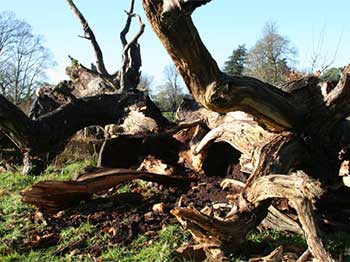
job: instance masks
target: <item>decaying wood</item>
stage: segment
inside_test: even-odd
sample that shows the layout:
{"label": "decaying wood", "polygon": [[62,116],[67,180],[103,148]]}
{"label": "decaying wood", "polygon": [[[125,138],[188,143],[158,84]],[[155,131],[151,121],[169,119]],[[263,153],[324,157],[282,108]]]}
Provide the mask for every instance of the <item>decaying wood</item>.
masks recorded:
{"label": "decaying wood", "polygon": [[[224,253],[228,245],[231,252],[243,241],[247,233],[252,229],[260,222],[258,218],[262,208],[259,204],[266,203],[266,200],[274,198],[287,198],[296,210],[309,247],[313,255],[320,261],[334,261],[325,249],[323,245],[313,218],[313,214],[312,203],[321,196],[322,192],[320,184],[307,176],[302,172],[298,172],[288,176],[282,175],[271,175],[257,178],[251,185],[246,192],[245,198],[248,203],[249,214],[254,213],[254,216],[245,217],[241,206],[238,208],[236,213],[228,218],[219,219],[208,216],[193,208],[178,208],[172,211],[177,218],[193,235],[196,241],[206,246],[207,255],[213,259],[218,258],[213,256],[220,248]],[[214,253],[210,249],[214,246]],[[221,252],[219,256],[224,256]]]}
{"label": "decaying wood", "polygon": [[287,176],[270,176],[260,177],[254,181],[250,188],[246,192],[246,197],[250,203],[257,203],[268,198],[286,198],[290,201],[291,205],[296,211],[307,241],[309,247],[314,257],[321,261],[334,261],[325,249],[323,245],[316,225],[314,219],[312,203],[321,197],[322,193],[322,189],[320,187],[320,183],[312,180],[302,172],[298,172],[294,175]]}
{"label": "decaying wood", "polygon": [[[286,173],[295,170],[307,170],[308,175],[320,178],[324,182],[337,181],[337,152],[346,139],[345,128],[340,131],[335,131],[350,114],[348,107],[350,100],[348,91],[350,87],[349,74],[349,66],[344,69],[341,80],[335,88],[325,93],[317,76],[309,75],[277,88],[245,76],[228,76],[221,71],[201,40],[191,18],[191,12],[186,11],[186,1],[160,1],[143,0],[144,10],[153,29],[171,57],[195,100],[206,108],[221,113],[233,111],[243,111],[254,118],[238,121],[229,126],[219,125],[214,129],[197,145],[195,153],[200,153],[213,143],[220,141],[227,142],[242,153],[241,160],[242,169],[251,175],[237,200],[238,212],[249,210],[252,215],[260,202],[279,197],[283,198],[287,197],[297,213],[312,254],[320,261],[333,261],[322,245],[313,219],[312,202],[320,194],[310,195],[308,190],[298,191],[301,185],[296,184],[289,190],[296,178]],[[220,231],[222,227],[219,221],[217,231],[206,224],[213,219],[190,209],[173,211],[180,221],[189,221],[189,227],[202,242],[211,243],[215,246],[220,245],[227,236]],[[316,191],[319,186],[304,176],[305,181]],[[277,179],[270,176],[274,174],[286,174]],[[266,176],[273,181],[266,188]],[[273,191],[263,192],[267,188],[276,192],[268,197],[266,196]],[[278,189],[284,193],[277,194]],[[207,236],[213,234],[212,238]]]}
{"label": "decaying wood", "polygon": [[193,261],[204,261],[206,258],[205,253],[201,247],[195,245],[187,244],[189,243],[185,243],[175,251],[176,256],[183,260]]}
{"label": "decaying wood", "polygon": [[306,262],[310,256],[311,254],[310,250],[308,248],[297,261],[298,262]]}
{"label": "decaying wood", "polygon": [[[223,141],[242,151],[241,162],[245,159],[251,168],[243,167],[243,170],[252,174],[246,184],[238,181],[224,180],[221,186],[230,187],[233,181],[234,188],[242,193],[244,198],[237,196],[232,203],[236,203],[235,211],[229,213],[228,217],[220,219],[213,217],[211,212],[205,214],[195,210],[193,208],[180,211],[176,209],[174,213],[182,224],[186,226],[194,236],[198,243],[211,247],[205,249],[209,257],[214,260],[219,258],[224,260],[224,253],[218,251],[224,251],[227,245],[221,243],[227,241],[231,243],[236,242],[228,237],[233,231],[226,232],[218,221],[231,222],[239,212],[247,209],[254,213],[256,205],[269,199],[287,197],[294,204],[294,199],[305,198],[314,200],[316,196],[308,196],[305,192],[299,193],[294,191],[299,182],[293,181],[293,176],[281,176],[280,180],[274,180],[269,174],[279,172],[286,173],[303,164],[308,158],[303,141],[294,138],[294,134],[287,132],[277,134],[269,132],[263,129],[250,117],[242,113],[225,116],[221,121],[216,122],[218,126],[208,133],[197,145],[194,151],[198,154],[203,151],[213,143]],[[301,212],[298,208],[304,205],[297,201],[297,211],[300,221],[304,220],[303,216],[310,217],[306,223],[302,222],[303,229],[294,221],[287,217],[271,206],[265,222],[271,226],[275,225],[281,229],[299,233],[305,232],[306,236],[312,236],[308,241],[309,245],[314,245],[313,254],[318,257],[325,256],[328,261],[333,261],[323,247],[315,226],[309,221],[313,221],[313,214],[310,208]],[[235,231],[234,235],[243,242],[245,236],[243,226],[232,223],[231,225],[240,228],[242,232]],[[266,198],[267,193],[261,192],[265,189],[280,193]],[[251,192],[259,192],[261,199],[251,199]],[[272,180],[271,185],[264,185],[263,179]],[[304,184],[313,187],[312,182],[306,179]],[[319,198],[318,184],[315,184],[315,193]],[[285,192],[284,187],[291,188],[290,192]],[[262,219],[255,222],[255,226],[251,225],[253,229]],[[276,217],[283,220],[277,222]],[[209,220],[212,224],[208,226]],[[281,181],[286,181],[283,185]],[[235,248],[231,246],[231,251]]]}
{"label": "decaying wood", "polygon": [[[166,185],[177,186],[185,185],[194,180],[188,178],[176,176],[175,169],[179,156],[178,154],[180,143],[172,136],[180,130],[193,127],[199,124],[200,120],[188,123],[183,123],[160,133],[137,135],[120,135],[115,138],[107,140],[105,144],[100,157],[100,164],[103,168],[94,169],[81,175],[77,176],[74,180],[65,182],[57,182],[51,181],[41,182],[33,186],[31,190],[24,193],[23,200],[42,208],[63,208],[84,199],[88,199],[92,194],[101,191],[106,190],[123,182],[139,179],[156,182]],[[173,153],[169,152],[169,148],[173,148]],[[109,152],[117,148],[116,152]]]}
{"label": "decaying wood", "polygon": [[230,253],[242,243],[249,231],[253,230],[256,226],[266,215],[266,206],[255,209],[254,216],[251,216],[251,212],[240,212],[235,214],[232,219],[218,219],[204,214],[192,207],[182,208],[177,208],[172,211],[172,213],[184,227],[190,231],[195,241],[200,245],[201,245],[207,254],[207,257],[213,261],[226,261],[225,252]]}
{"label": "decaying wood", "polygon": [[300,235],[303,234],[302,228],[300,226],[297,222],[288,216],[282,213],[272,205],[268,208],[269,211],[265,219],[261,222],[261,226],[265,229],[270,229],[278,231],[287,232],[292,232]]}
{"label": "decaying wood", "polygon": [[[181,142],[174,138],[173,135],[181,130],[197,126],[200,122],[200,120],[188,123],[183,123],[172,128],[161,130],[157,133],[145,132],[133,134],[120,134],[113,138],[105,140],[99,155],[98,166],[109,167],[138,167],[145,158],[150,155],[154,156],[157,159],[162,160],[171,165],[176,165],[179,159],[179,153],[181,145]],[[169,150],[170,147],[173,150]]]}
{"label": "decaying wood", "polygon": [[281,262],[283,257],[283,247],[281,246],[279,246],[268,255],[263,257],[249,259],[249,262]]}
{"label": "decaying wood", "polygon": [[[265,219],[261,223],[259,227],[266,229],[270,229],[287,232],[292,232],[298,234],[302,234],[303,232],[299,224],[294,220],[288,216],[282,213],[275,207],[272,204],[268,209],[268,213]],[[222,189],[228,189],[234,192],[241,193],[245,187],[245,183],[232,179],[224,179],[220,185]],[[229,194],[227,198],[232,198]]]}
{"label": "decaying wood", "polygon": [[35,205],[40,208],[46,210],[54,210],[61,209],[79,202],[82,200],[88,200],[93,194],[105,191],[112,187],[119,185],[121,183],[137,179],[155,182],[166,185],[175,186],[185,186],[195,179],[183,177],[171,176],[166,176],[148,172],[129,169],[97,168],[80,175],[73,180],[60,182],[58,181],[45,181],[34,184],[30,190],[22,191],[22,201]]}
{"label": "decaying wood", "polygon": [[[165,0],[161,1],[143,0],[143,6],[150,24],[176,65],[192,95],[206,109],[198,109],[197,115],[202,122],[176,134],[172,131],[152,135],[130,128],[137,118],[138,113],[129,113],[139,107],[139,102],[148,100],[134,89],[139,80],[141,61],[137,40],[143,32],[144,26],[139,16],[133,14],[134,1],[132,0],[125,27],[120,37],[124,47],[122,69],[114,74],[106,72],[101,51],[89,25],[71,0],[67,0],[83,26],[85,37],[91,41],[96,55],[97,70],[84,68],[85,70],[111,82],[114,87],[122,86],[122,93],[118,95],[108,95],[77,99],[34,121],[29,119],[0,95],[0,128],[32,161],[41,160],[49,152],[59,151],[68,137],[84,126],[120,123],[128,116],[130,121],[122,127],[133,135],[121,134],[105,143],[104,153],[109,152],[109,158],[100,161],[103,168],[68,182],[42,182],[33,186],[32,190],[23,193],[24,200],[44,208],[62,207],[71,200],[87,199],[92,194],[130,180],[141,179],[173,184],[180,182],[189,183],[188,179],[169,176],[173,171],[172,167],[178,165],[203,174],[203,164],[210,148],[217,143],[227,143],[240,152],[240,162],[242,171],[251,175],[243,185],[233,180],[239,191],[227,196],[228,200],[224,207],[233,207],[224,215],[220,216],[213,205],[212,209],[199,211],[194,207],[178,207],[172,211],[180,223],[190,231],[194,239],[212,261],[227,261],[226,254],[236,250],[245,239],[248,233],[259,225],[269,213],[283,219],[285,228],[300,232],[299,228],[270,205],[276,199],[287,199],[289,204],[296,212],[310,251],[317,260],[327,262],[334,261],[323,245],[313,214],[314,202],[322,196],[321,182],[327,185],[338,179],[339,167],[338,153],[341,148],[350,144],[350,124],[345,120],[350,114],[350,86],[349,65],[343,70],[342,77],[335,89],[324,92],[324,87],[316,75],[310,75],[290,82],[278,88],[247,76],[229,76],[222,72],[203,43],[191,18],[191,13],[200,6],[211,1]],[[139,18],[140,30],[128,44],[126,38],[133,17]],[[130,169],[105,169],[113,165]],[[164,175],[147,172],[147,169],[157,170]],[[210,114],[208,109],[217,112]]]}

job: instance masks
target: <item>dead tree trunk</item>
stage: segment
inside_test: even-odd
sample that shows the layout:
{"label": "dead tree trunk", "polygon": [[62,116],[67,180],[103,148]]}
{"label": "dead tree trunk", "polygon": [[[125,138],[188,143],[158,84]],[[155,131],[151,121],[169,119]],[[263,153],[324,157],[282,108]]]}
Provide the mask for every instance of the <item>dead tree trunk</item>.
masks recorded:
{"label": "dead tree trunk", "polygon": [[[123,46],[123,56],[121,69],[112,74],[108,73],[104,61],[102,51],[95,36],[86,19],[72,0],[67,0],[68,5],[81,24],[84,31],[84,38],[91,42],[96,60],[96,68],[89,69],[71,58],[76,69],[71,75],[78,78],[84,73],[101,79],[108,88],[110,95],[104,95],[102,88],[93,93],[94,97],[84,97],[76,99],[52,112],[43,116],[36,121],[32,120],[1,96],[0,97],[0,128],[17,146],[24,155],[24,174],[40,174],[52,158],[61,152],[69,138],[82,128],[93,125],[121,124],[131,111],[139,111],[156,122],[158,128],[165,128],[169,123],[149,97],[136,89],[140,79],[141,55],[138,40],[143,33],[145,26],[139,16],[133,13],[135,0],[131,0],[130,10],[126,12],[128,17],[124,28],[120,35]],[[139,32],[128,42],[126,36],[129,31],[133,17],[138,18]]]}
{"label": "dead tree trunk", "polygon": [[87,126],[96,125],[104,125],[112,123],[121,123],[131,109],[129,107],[143,100],[145,105],[148,99],[141,93],[137,94],[119,95],[102,95],[77,99],[67,104],[62,106],[55,111],[45,115],[36,120],[32,120],[26,116],[23,112],[0,95],[0,128],[17,146],[23,154],[27,154],[27,157],[37,165],[38,170],[42,171],[42,166],[46,160],[51,158],[61,151],[64,146],[66,141],[79,130]]}
{"label": "dead tree trunk", "polygon": [[[134,13],[134,4],[135,0],[131,0],[129,11],[125,11],[128,16],[124,28],[120,34],[120,39],[123,45],[121,69],[112,74],[108,73],[103,58],[103,54],[93,31],[84,16],[72,0],[66,0],[73,13],[78,19],[84,31],[84,36],[80,36],[90,41],[93,48],[96,60],[96,67],[90,69],[80,64],[77,65],[83,71],[100,78],[107,84],[120,92],[135,91],[139,83],[141,73],[140,68],[142,64],[141,58],[140,47],[138,40],[144,32],[145,25],[143,23],[140,16]],[[139,30],[131,40],[127,41],[126,37],[129,32],[132,20],[135,16],[138,20],[139,26]]]}
{"label": "dead tree trunk", "polygon": [[[150,24],[168,52],[194,98],[206,108],[221,113],[233,111],[242,111],[252,116],[250,121],[239,119],[229,127],[223,125],[211,131],[197,148],[197,153],[210,141],[225,140],[242,152],[241,162],[251,174],[237,201],[238,210],[232,218],[222,221],[210,222],[213,218],[205,218],[204,214],[185,209],[174,210],[174,213],[180,221],[185,221],[195,238],[200,242],[204,239],[212,257],[217,261],[219,252],[214,247],[225,247],[231,242],[230,249],[234,248],[252,227],[256,226],[264,216],[262,210],[267,210],[269,199],[277,197],[287,197],[297,212],[311,252],[320,261],[333,261],[322,245],[317,232],[312,212],[312,202],[321,195],[317,185],[308,176],[318,178],[326,185],[338,180],[337,176],[339,165],[337,161],[337,153],[344,145],[346,135],[337,129],[350,113],[349,101],[350,77],[350,66],[345,68],[341,79],[335,89],[323,96],[318,78],[311,75],[277,88],[250,77],[240,76],[228,76],[221,71],[201,40],[190,14],[207,1],[165,0],[161,1],[143,0],[143,5]],[[303,190],[299,191],[292,186],[290,191],[283,191],[280,186],[288,188],[287,184],[294,183],[295,177],[290,175],[279,177],[278,181],[269,176],[273,174],[289,174],[290,171],[299,169],[308,172],[300,182],[312,191],[318,192],[312,198]],[[245,221],[245,214],[254,214],[257,219]],[[269,185],[264,184],[265,178]],[[265,193],[267,187],[270,191]],[[256,195],[253,201],[252,195]]]}
{"label": "dead tree trunk", "polygon": [[[277,88],[250,77],[240,76],[228,76],[221,71],[201,40],[191,18],[191,13],[200,6],[211,1],[169,0],[158,1],[150,0],[143,0],[143,5],[150,24],[172,58],[194,98],[207,109],[220,113],[228,113],[225,117],[219,116],[214,121],[208,117],[204,120],[212,130],[203,139],[199,128],[192,132],[199,136],[192,140],[187,151],[183,152],[183,163],[188,156],[193,157],[190,168],[201,170],[201,162],[205,157],[206,149],[211,143],[223,141],[231,145],[241,152],[240,162],[243,170],[251,175],[245,183],[230,181],[238,195],[228,194],[228,206],[232,209],[223,217],[204,213],[193,208],[179,208],[172,211],[178,220],[188,227],[194,237],[214,261],[226,260],[225,253],[236,249],[250,230],[256,227],[266,216],[274,198],[287,198],[291,207],[295,209],[310,250],[313,256],[320,261],[334,261],[325,249],[321,241],[313,213],[313,204],[331,184],[341,181],[338,176],[340,164],[337,152],[350,144],[350,124],[345,120],[350,114],[350,66],[344,68],[342,77],[337,86],[327,94],[322,93],[319,79],[315,76],[310,75]],[[126,92],[118,95],[102,96],[78,99],[35,121],[30,120],[0,95],[0,128],[25,152],[35,152],[35,156],[49,152],[82,126],[120,121],[131,106],[140,100],[140,93]],[[96,49],[96,44],[85,20],[78,14],[88,38]],[[101,67],[98,74],[106,78]],[[242,111],[241,115],[229,112]],[[128,71],[126,66],[121,72]],[[124,79],[125,84],[129,81]]]}

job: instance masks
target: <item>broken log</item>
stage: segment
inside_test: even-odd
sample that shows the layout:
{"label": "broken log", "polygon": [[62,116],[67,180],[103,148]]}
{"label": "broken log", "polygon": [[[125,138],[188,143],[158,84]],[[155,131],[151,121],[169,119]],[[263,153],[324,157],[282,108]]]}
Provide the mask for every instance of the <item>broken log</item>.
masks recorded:
{"label": "broken log", "polygon": [[196,119],[195,121],[181,124],[174,127],[165,128],[156,133],[148,132],[145,129],[140,135],[138,132],[129,134],[120,134],[113,138],[108,139],[104,142],[100,151],[98,162],[98,166],[103,167],[128,168],[133,166],[137,168],[146,157],[150,155],[169,164],[174,166],[178,163],[179,157],[179,153],[182,143],[176,137],[176,133],[180,132],[181,130],[193,128],[199,125],[201,121]]}
{"label": "broken log", "polygon": [[63,209],[78,203],[81,201],[90,199],[93,194],[105,191],[122,183],[138,179],[154,182],[165,185],[172,186],[185,186],[196,179],[193,178],[161,175],[144,171],[128,169],[98,168],[93,168],[93,169],[78,176],[73,180],[67,181],[43,181],[33,185],[30,189],[22,192],[22,201],[32,204],[44,210],[52,210]]}

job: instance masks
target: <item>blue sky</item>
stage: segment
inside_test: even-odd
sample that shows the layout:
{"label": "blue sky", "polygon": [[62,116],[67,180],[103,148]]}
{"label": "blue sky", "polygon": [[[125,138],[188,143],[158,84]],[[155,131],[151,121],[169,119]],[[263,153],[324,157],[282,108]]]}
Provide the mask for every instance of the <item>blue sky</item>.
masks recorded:
{"label": "blue sky", "polygon": [[[311,54],[315,52],[321,53],[327,62],[331,60],[339,43],[337,55],[334,62],[334,66],[342,66],[350,62],[350,21],[349,16],[350,0],[321,1],[311,0],[276,1],[278,0],[260,1],[215,0],[196,11],[193,18],[202,37],[204,42],[221,67],[234,48],[245,43],[248,48],[252,46],[261,35],[263,25],[268,21],[273,21],[277,23],[280,34],[288,38],[298,51],[298,69],[305,69],[309,67]],[[18,18],[26,20],[32,26],[35,33],[43,35],[46,40],[46,46],[52,50],[58,66],[49,72],[51,83],[65,78],[64,69],[69,63],[68,55],[72,55],[87,66],[93,61],[93,54],[89,41],[76,37],[82,33],[80,25],[69,9],[65,0],[1,0],[0,11],[13,11]],[[107,67],[112,73],[120,67],[121,46],[119,39],[119,34],[125,22],[125,15],[122,10],[129,8],[129,0],[102,0],[98,1],[86,0],[75,0],[76,5],[80,8],[93,29],[104,52]],[[141,0],[136,0],[136,12],[141,14],[146,25],[146,30],[140,41],[142,50],[143,62],[142,71],[155,77],[155,85],[162,81],[163,68],[172,62],[148,24],[141,6]]]}

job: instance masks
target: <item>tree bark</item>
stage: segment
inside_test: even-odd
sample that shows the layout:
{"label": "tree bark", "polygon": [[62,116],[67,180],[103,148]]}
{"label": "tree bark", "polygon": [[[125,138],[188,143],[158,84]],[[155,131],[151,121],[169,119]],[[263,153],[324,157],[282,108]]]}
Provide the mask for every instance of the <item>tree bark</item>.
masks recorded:
{"label": "tree bark", "polygon": [[147,114],[154,119],[158,123],[160,127],[165,127],[168,123],[161,113],[144,93],[139,92],[130,94],[101,95],[76,99],[45,115],[36,120],[32,120],[16,107],[2,96],[0,96],[0,129],[5,134],[13,141],[25,156],[26,163],[35,162],[33,166],[28,166],[28,171],[33,170],[36,175],[42,169],[47,162],[63,150],[65,144],[71,136],[84,127],[95,125],[120,124],[128,114],[132,110],[139,107],[148,107]]}
{"label": "tree bark", "polygon": [[153,29],[173,60],[191,93],[197,101],[207,108],[217,112],[224,113],[232,111],[244,111],[257,117],[259,121],[274,130],[294,129],[297,128],[301,118],[298,112],[288,99],[288,95],[278,89],[253,78],[242,76],[229,76],[221,72],[216,62],[211,56],[201,40],[199,34],[194,25],[189,15],[184,12],[176,12],[176,19],[168,23],[162,19],[163,6],[159,1],[144,0],[143,3],[146,14]]}

